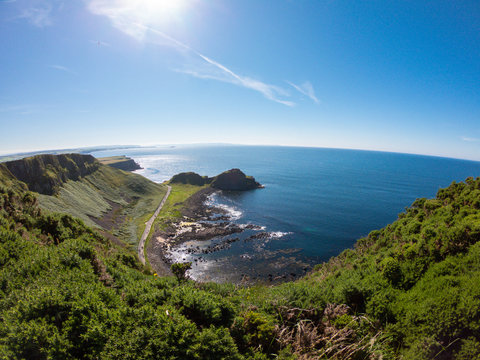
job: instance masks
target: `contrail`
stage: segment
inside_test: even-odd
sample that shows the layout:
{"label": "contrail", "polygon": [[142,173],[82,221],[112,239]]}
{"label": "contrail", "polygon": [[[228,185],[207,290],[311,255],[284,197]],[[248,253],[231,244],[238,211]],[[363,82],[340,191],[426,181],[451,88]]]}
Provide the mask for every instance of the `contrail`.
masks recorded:
{"label": "contrail", "polygon": [[220,70],[233,79],[220,79],[222,78],[206,75],[202,76],[194,71],[184,71],[184,73],[194,76],[213,79],[238,85],[261,93],[268,99],[287,106],[294,106],[295,102],[284,100],[277,98],[277,95],[281,90],[273,85],[267,84],[260,81],[239,75],[230,69],[218,62],[204,55],[198,51],[184,43],[174,38],[163,32],[149,26],[138,23],[133,23],[131,24],[141,29],[149,31],[160,36],[169,42],[177,48],[189,51],[194,54],[205,62]]}

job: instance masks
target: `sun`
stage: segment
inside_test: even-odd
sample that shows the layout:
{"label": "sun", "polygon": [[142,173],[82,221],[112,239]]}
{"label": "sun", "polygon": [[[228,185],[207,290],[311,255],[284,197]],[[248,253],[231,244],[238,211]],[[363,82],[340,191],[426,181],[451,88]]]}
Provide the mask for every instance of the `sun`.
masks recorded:
{"label": "sun", "polygon": [[186,1],[182,0],[144,0],[144,1],[146,5],[150,10],[154,12],[173,13],[177,13],[182,10],[185,6],[186,5]]}
{"label": "sun", "polygon": [[187,4],[187,0],[142,0],[136,1],[137,7],[138,5],[140,11],[149,17],[167,20],[171,17],[179,16],[185,8]]}
{"label": "sun", "polygon": [[113,23],[116,28],[131,36],[141,41],[153,30],[169,32],[182,27],[188,23],[188,13],[198,0],[90,0],[89,9],[93,14],[107,16]]}

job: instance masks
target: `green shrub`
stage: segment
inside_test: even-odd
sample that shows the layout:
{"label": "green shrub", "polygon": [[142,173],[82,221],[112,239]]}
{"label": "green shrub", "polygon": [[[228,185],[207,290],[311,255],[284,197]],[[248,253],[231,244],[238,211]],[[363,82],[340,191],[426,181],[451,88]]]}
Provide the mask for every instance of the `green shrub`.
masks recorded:
{"label": "green shrub", "polygon": [[206,326],[215,325],[228,327],[233,320],[234,314],[234,308],[230,302],[216,295],[208,293],[204,291],[198,290],[188,286],[184,286],[180,287],[177,287],[172,294],[170,302],[178,308],[184,316],[193,321],[199,326]]}
{"label": "green shrub", "polygon": [[391,257],[385,257],[380,264],[380,269],[381,267],[382,274],[389,282],[395,286],[396,286],[401,282],[402,278],[402,274],[400,266],[398,260]]}
{"label": "green shrub", "polygon": [[480,357],[480,341],[474,337],[470,337],[462,340],[461,346],[458,352],[455,353],[455,359],[458,360],[464,360],[479,359]]}
{"label": "green shrub", "polygon": [[241,317],[237,318],[235,322],[236,326],[233,331],[237,338],[241,338],[241,341],[249,347],[256,348],[260,348],[264,351],[272,351],[277,345],[275,341],[276,331],[274,319],[264,314],[252,311],[249,311]]}
{"label": "green shrub", "polygon": [[192,262],[186,262],[184,263],[175,263],[171,265],[171,269],[172,273],[176,276],[179,282],[185,281],[187,278],[186,272],[191,269]]}

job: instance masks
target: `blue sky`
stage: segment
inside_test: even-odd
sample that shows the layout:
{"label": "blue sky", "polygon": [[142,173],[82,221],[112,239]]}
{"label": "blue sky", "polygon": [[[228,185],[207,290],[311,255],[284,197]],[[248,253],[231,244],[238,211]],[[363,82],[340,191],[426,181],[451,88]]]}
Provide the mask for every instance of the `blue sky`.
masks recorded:
{"label": "blue sky", "polygon": [[480,160],[480,2],[424,1],[185,0],[80,0],[76,1],[0,0],[0,130],[2,134],[0,153],[99,145],[125,144],[208,143],[269,144],[367,149],[446,156]]}

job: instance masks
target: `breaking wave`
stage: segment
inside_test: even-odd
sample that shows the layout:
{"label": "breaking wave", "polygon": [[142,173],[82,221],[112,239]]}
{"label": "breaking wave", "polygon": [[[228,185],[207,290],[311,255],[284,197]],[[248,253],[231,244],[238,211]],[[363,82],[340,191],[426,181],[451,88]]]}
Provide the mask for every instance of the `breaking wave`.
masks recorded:
{"label": "breaking wave", "polygon": [[225,212],[225,214],[231,221],[237,220],[241,218],[243,214],[244,213],[237,208],[233,206],[218,202],[216,193],[215,193],[208,196],[205,202],[205,205],[218,208]]}
{"label": "breaking wave", "polygon": [[278,239],[284,237],[284,236],[294,234],[291,232],[284,232],[278,231],[276,232],[271,232],[269,233],[269,237],[272,239]]}

